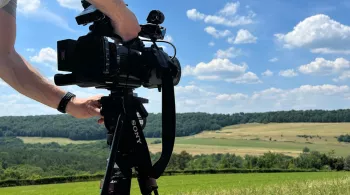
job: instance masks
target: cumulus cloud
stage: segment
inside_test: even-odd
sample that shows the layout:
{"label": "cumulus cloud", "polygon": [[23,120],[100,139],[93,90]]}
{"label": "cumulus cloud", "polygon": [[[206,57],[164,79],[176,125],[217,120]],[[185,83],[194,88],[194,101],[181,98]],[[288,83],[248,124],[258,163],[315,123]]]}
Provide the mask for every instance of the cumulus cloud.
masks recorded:
{"label": "cumulus cloud", "polygon": [[350,79],[350,72],[349,70],[347,71],[341,72],[339,76],[337,77],[339,78],[334,78],[333,81],[336,82],[341,82],[346,81]]}
{"label": "cumulus cloud", "polygon": [[216,44],[213,42],[209,42],[209,44],[208,45],[212,47],[213,46]]}
{"label": "cumulus cloud", "polygon": [[256,74],[252,72],[248,72],[236,78],[230,78],[225,80],[228,82],[230,82],[238,84],[255,84],[262,83],[262,82]]}
{"label": "cumulus cloud", "polygon": [[343,58],[338,58],[333,61],[324,59],[325,58],[316,58],[316,59],[308,64],[302,65],[299,67],[299,71],[304,74],[315,75],[327,75],[336,74],[350,68],[350,62],[347,60]]}
{"label": "cumulus cloud", "polygon": [[269,70],[267,70],[260,75],[268,77],[270,76],[273,76],[273,72]]}
{"label": "cumulus cloud", "polygon": [[293,29],[294,30],[285,34],[279,33],[274,36],[282,43],[285,48],[306,48],[310,50],[315,53],[342,53],[350,49],[350,27],[342,24],[332,19],[328,16],[323,14],[319,14],[317,15],[311,16],[298,23]]}
{"label": "cumulus cloud", "polygon": [[350,103],[348,100],[350,89],[348,86],[344,85],[336,86],[338,85],[323,84],[325,85],[304,85],[294,88],[281,89],[279,88],[269,88],[253,92],[254,93],[212,93],[199,87],[194,85],[181,87],[176,92],[177,98],[180,102],[178,106],[178,112],[196,112],[223,113],[246,112],[261,112],[283,110],[299,109],[303,110],[308,109],[339,109],[349,107]]}
{"label": "cumulus cloud", "polygon": [[216,53],[215,56],[218,58],[224,58],[222,59],[229,58],[235,58],[241,55],[243,55],[243,53],[241,49],[233,48],[235,47],[231,47],[225,50],[223,50],[219,49]]}
{"label": "cumulus cloud", "polygon": [[42,48],[37,55],[33,56],[32,56],[29,58],[31,62],[32,62],[44,65],[50,68],[54,71],[58,68],[55,66],[57,63],[57,52],[53,49],[49,47],[45,48]]}
{"label": "cumulus cloud", "polygon": [[236,14],[237,11],[240,5],[240,3],[238,2],[230,2],[226,4],[223,9],[222,9],[218,12],[223,15],[227,15],[227,16]]}
{"label": "cumulus cloud", "polygon": [[259,83],[261,82],[256,74],[251,72],[246,72],[248,68],[248,65],[244,63],[241,65],[234,64],[228,59],[215,58],[211,61],[207,63],[201,62],[194,67],[188,65],[184,68],[183,72],[183,76],[193,76],[200,80],[224,81],[234,83]]}
{"label": "cumulus cloud", "polygon": [[186,12],[188,18],[194,21],[203,21],[207,23],[226,26],[230,27],[234,27],[242,25],[252,24],[253,22],[253,18],[257,15],[253,12],[249,10],[248,15],[244,16],[237,15],[236,13],[238,9],[239,5],[239,3],[227,3],[227,4],[215,14],[214,15],[206,14],[200,12],[196,9],[195,8],[191,9]]}
{"label": "cumulus cloud", "polygon": [[224,30],[222,31],[218,30],[215,28],[211,26],[206,27],[204,30],[206,30],[204,31],[211,35],[215,38],[220,38],[225,37],[230,35],[232,33],[228,30]]}
{"label": "cumulus cloud", "polygon": [[[180,86],[175,86],[176,104],[176,109],[178,113],[189,112],[227,113],[248,112],[261,112],[281,110],[302,109],[340,109],[350,107],[349,97],[350,91],[348,85],[332,85],[328,84],[320,85],[304,85],[294,88],[281,89],[279,88],[269,88],[256,91],[251,93],[231,92],[218,93],[212,90],[215,88],[202,87],[195,84]],[[0,116],[58,114],[57,111],[34,101],[18,93],[8,93],[5,95],[0,95]],[[141,97],[145,97],[151,101],[144,105],[149,113],[157,113],[161,112],[161,94],[155,89],[151,89],[138,88],[135,92]],[[107,91],[102,92],[95,89],[82,89],[77,87],[69,86],[65,90],[73,91],[80,97],[89,97],[96,94],[107,95]],[[0,94],[5,94],[3,90],[0,87]]]}
{"label": "cumulus cloud", "polygon": [[285,77],[293,77],[298,76],[298,73],[293,69],[286,69],[288,70],[283,70],[279,72],[279,75]]}
{"label": "cumulus cloud", "polygon": [[30,60],[33,62],[40,63],[44,63],[53,64],[57,63],[57,52],[53,49],[49,47],[45,48],[42,48],[38,54],[36,56],[30,57]]}
{"label": "cumulus cloud", "polygon": [[257,39],[257,37],[253,36],[249,31],[244,29],[240,29],[237,33],[237,35],[234,39],[233,37],[228,38],[228,42],[232,44],[241,44],[256,43]]}

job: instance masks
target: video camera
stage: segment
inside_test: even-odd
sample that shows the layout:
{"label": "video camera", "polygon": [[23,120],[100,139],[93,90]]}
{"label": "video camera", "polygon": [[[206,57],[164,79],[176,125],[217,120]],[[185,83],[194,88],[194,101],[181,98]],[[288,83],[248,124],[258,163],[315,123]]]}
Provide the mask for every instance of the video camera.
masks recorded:
{"label": "video camera", "polygon": [[[167,29],[159,25],[164,22],[165,16],[158,10],[154,10],[150,12],[147,18],[147,24],[141,25],[141,30],[139,36],[150,40],[143,40],[138,37],[130,41],[119,44],[111,43],[108,38],[121,39],[118,35],[115,34],[109,18],[86,1],[82,1],[82,4],[85,9],[82,13],[77,16],[76,20],[79,25],[85,25],[93,23],[89,28],[91,32],[75,40],[70,39],[58,41],[57,45],[58,67],[58,71],[63,71],[72,72],[69,74],[56,74],[54,78],[55,84],[59,86],[70,85],[77,85],[81,87],[91,87],[111,89],[118,87],[125,87],[136,88],[142,86],[146,88],[159,88],[162,83],[161,78],[164,69],[170,69],[174,86],[179,83],[181,75],[181,70],[180,63],[176,57],[176,48],[170,43],[175,49],[175,55],[171,57],[163,51],[162,47],[158,47],[154,42],[167,42],[163,40]],[[144,41],[150,41],[154,43],[149,47],[145,47]]]}
{"label": "video camera", "polygon": [[[80,26],[92,23],[89,27],[89,33],[75,40],[69,39],[57,41],[58,71],[71,72],[67,74],[56,74],[54,78],[55,84],[59,86],[72,85],[77,85],[81,87],[92,87],[110,90],[110,95],[102,97],[100,101],[102,106],[101,113],[104,117],[104,124],[107,130],[107,143],[110,147],[110,152],[104,178],[101,183],[101,195],[130,195],[130,188],[133,168],[135,170],[141,193],[145,195],[158,194],[156,180],[162,175],[168,164],[172,154],[175,140],[176,115],[174,87],[179,83],[181,76],[181,68],[180,63],[176,57],[176,49],[173,44],[163,40],[167,30],[161,26],[165,18],[162,12],[158,10],[151,11],[147,18],[147,24],[141,26],[141,31],[138,37],[124,43],[121,37],[115,33],[109,18],[89,3],[83,0],[81,5],[85,8],[75,19]],[[148,113],[142,104],[149,103],[147,99],[135,96],[134,89],[142,86],[149,89],[156,88],[162,93],[162,152],[158,161],[152,164],[148,147],[143,131]],[[175,48],[174,56],[169,56],[162,48],[157,46],[156,42],[167,42]],[[144,41],[152,41],[152,46],[146,47]],[[110,42],[110,38],[118,41],[114,43]]]}

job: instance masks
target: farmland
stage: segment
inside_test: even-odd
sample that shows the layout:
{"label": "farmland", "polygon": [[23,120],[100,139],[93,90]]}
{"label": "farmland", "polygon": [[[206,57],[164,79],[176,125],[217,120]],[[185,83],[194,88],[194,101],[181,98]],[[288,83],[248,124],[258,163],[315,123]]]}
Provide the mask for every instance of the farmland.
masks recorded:
{"label": "farmland", "polygon": [[[350,172],[320,172],[318,173],[267,173],[245,174],[224,174],[202,175],[190,175],[168,176],[161,177],[158,181],[159,191],[160,194],[175,195],[195,195],[199,194],[204,195],[210,195],[221,194],[225,195],[240,194],[252,195],[257,193],[265,195],[276,194],[286,194],[290,195],[307,193],[312,195],[321,194],[329,195],[346,194],[350,193]],[[46,194],[57,195],[94,195],[99,194],[99,181],[93,181],[89,182],[82,182],[63,184],[59,184],[32,186],[11,187],[7,188],[0,188],[0,194],[13,195],[21,194],[32,195],[42,195]],[[133,178],[132,187],[132,195],[140,194],[136,180]]]}
{"label": "farmland", "polygon": [[[184,150],[192,154],[230,153],[243,156],[246,154],[255,155],[261,155],[269,151],[297,157],[305,147],[322,152],[327,153],[333,150],[336,155],[344,156],[348,156],[350,144],[346,143],[339,143],[336,138],[338,135],[350,133],[350,123],[271,123],[269,124],[247,124],[228,126],[218,131],[207,131],[191,136],[181,137],[177,137],[174,152],[179,153]],[[87,141],[74,141],[64,138],[27,138],[19,137],[26,143],[45,143],[55,141],[60,144],[75,143],[84,143]],[[156,138],[148,139],[151,152],[161,152],[162,144],[151,144]]]}

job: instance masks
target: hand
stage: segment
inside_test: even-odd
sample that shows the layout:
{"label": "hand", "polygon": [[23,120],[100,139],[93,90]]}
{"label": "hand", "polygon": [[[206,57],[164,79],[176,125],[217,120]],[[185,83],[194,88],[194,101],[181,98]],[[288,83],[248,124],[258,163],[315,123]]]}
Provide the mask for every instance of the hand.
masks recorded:
{"label": "hand", "polygon": [[97,95],[99,96],[95,96],[88,98],[79,98],[75,97],[71,99],[71,100],[68,104],[66,110],[66,112],[76,118],[82,119],[94,117],[101,117],[98,121],[99,124],[101,124],[105,121],[103,121],[103,117],[100,112],[101,110],[101,105],[99,102],[100,98],[101,100],[102,95]]}
{"label": "hand", "polygon": [[126,7],[120,10],[123,12],[118,14],[122,16],[122,18],[114,19],[112,17],[112,25],[116,34],[118,34],[125,42],[133,39],[136,38],[141,30],[141,28],[135,15]]}

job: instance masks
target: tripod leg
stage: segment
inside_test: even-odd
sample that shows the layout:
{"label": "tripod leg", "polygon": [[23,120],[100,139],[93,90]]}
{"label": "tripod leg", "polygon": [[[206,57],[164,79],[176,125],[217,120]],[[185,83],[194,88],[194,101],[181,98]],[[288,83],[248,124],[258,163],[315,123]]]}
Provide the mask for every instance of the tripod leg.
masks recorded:
{"label": "tripod leg", "polygon": [[[131,169],[125,170],[124,169],[123,174],[119,168],[116,168],[115,171],[115,175],[112,179],[111,183],[112,189],[112,194],[115,195],[130,195],[131,182],[132,176],[132,171]],[[128,175],[125,175],[126,174]]]}

